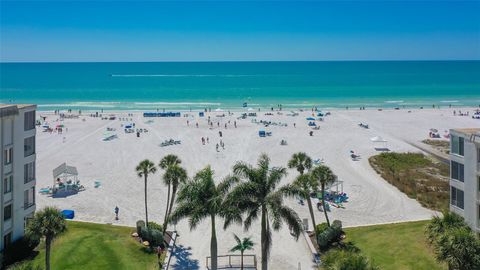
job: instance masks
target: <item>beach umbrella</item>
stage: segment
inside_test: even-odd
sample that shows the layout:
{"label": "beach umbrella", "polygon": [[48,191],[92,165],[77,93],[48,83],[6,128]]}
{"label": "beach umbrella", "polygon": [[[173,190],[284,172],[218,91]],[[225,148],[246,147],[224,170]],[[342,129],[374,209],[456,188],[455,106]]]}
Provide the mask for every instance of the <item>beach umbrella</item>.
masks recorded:
{"label": "beach umbrella", "polygon": [[438,130],[433,128],[431,128],[430,131],[436,133],[438,132]]}
{"label": "beach umbrella", "polygon": [[309,118],[306,118],[306,120],[313,121],[315,121],[315,118],[311,117],[307,117]]}
{"label": "beach umbrella", "polygon": [[215,109],[216,112],[220,112],[224,111],[220,108]]}

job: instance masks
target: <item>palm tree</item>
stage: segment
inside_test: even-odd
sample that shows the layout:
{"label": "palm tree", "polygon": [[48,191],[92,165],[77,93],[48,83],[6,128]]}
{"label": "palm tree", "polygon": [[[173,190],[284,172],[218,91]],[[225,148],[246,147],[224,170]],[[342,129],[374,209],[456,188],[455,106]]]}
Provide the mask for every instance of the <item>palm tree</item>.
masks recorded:
{"label": "palm tree", "polygon": [[244,260],[243,261],[244,251],[247,250],[252,250],[254,245],[254,244],[250,237],[241,239],[236,235],[234,233],[234,237],[237,243],[230,251],[231,252],[240,251],[241,253],[241,270],[243,270]]}
{"label": "palm tree", "polygon": [[169,222],[177,222],[181,219],[188,218],[191,231],[205,218],[210,218],[211,222],[211,241],[210,245],[211,261],[211,270],[217,270],[217,248],[216,225],[215,220],[217,216],[223,216],[226,214],[225,199],[227,193],[234,183],[239,179],[235,177],[228,177],[216,185],[213,177],[214,171],[208,166],[196,174],[193,179],[182,185],[178,193],[177,206],[174,212],[169,217]]}
{"label": "palm tree", "polygon": [[293,154],[291,159],[288,161],[288,165],[289,169],[296,168],[298,172],[302,175],[303,175],[305,170],[310,170],[312,166],[312,160],[306,153],[302,152],[298,152],[298,153]]}
{"label": "palm tree", "polygon": [[[236,163],[233,168],[235,175],[246,180],[235,187],[229,195],[227,201],[232,207],[246,213],[246,218],[244,222],[245,231],[249,229],[253,221],[257,220],[260,214],[261,218],[261,241],[262,269],[267,270],[270,250],[272,243],[271,239],[270,220],[275,231],[279,230],[284,222],[288,224],[297,240],[302,230],[301,222],[296,212],[283,204],[283,199],[287,194],[281,189],[276,188],[282,178],[286,175],[286,168],[278,167],[269,168],[270,161],[267,155],[263,154],[259,157],[257,169],[248,164],[241,162]],[[227,217],[226,224],[230,223],[230,217]]]}
{"label": "palm tree", "polygon": [[64,217],[60,210],[54,207],[48,207],[36,212],[32,220],[28,223],[27,228],[27,235],[35,239],[45,238],[45,264],[46,270],[50,270],[50,260],[51,246],[53,239],[66,230],[66,222]]}
{"label": "palm tree", "polygon": [[443,211],[442,217],[438,216],[434,216],[430,221],[425,228],[426,237],[430,244],[433,244],[442,235],[451,229],[463,227],[464,228],[468,228],[468,226],[465,222],[463,218],[457,214],[453,212],[447,211]]}
{"label": "palm tree", "polygon": [[438,261],[445,261],[448,265],[449,269],[468,270],[476,270],[480,269],[480,240],[474,236],[474,235],[469,229],[463,227],[452,229],[441,235],[436,243],[435,249]]}
{"label": "palm tree", "polygon": [[329,221],[325,203],[325,190],[326,186],[333,184],[336,181],[337,177],[331,170],[330,168],[324,165],[322,165],[315,167],[311,172],[312,178],[320,183],[322,198],[322,205],[326,220],[328,226],[330,227],[330,223]]}
{"label": "palm tree", "polygon": [[[162,158],[159,164],[159,168],[166,170],[170,167],[181,164],[181,161],[176,155],[170,154]],[[164,232],[166,231],[167,219],[167,218],[169,211],[170,200],[171,184],[171,180],[169,177],[165,177],[164,173],[163,181],[166,186],[167,184],[168,190],[167,197],[165,214],[164,219]]]}
{"label": "palm tree", "polygon": [[293,183],[282,188],[286,194],[293,196],[297,196],[307,201],[307,203],[313,225],[313,229],[316,236],[316,231],[315,229],[316,223],[312,204],[310,194],[318,191],[319,181],[315,178],[309,173],[305,174],[301,173],[294,181]]}
{"label": "palm tree", "polygon": [[148,228],[148,217],[147,196],[147,184],[148,176],[149,174],[153,174],[156,172],[156,168],[153,162],[147,159],[143,160],[143,162],[142,160],[136,168],[136,170],[138,177],[144,177],[144,183],[145,203],[145,213],[146,217],[145,219],[146,225]]}
{"label": "palm tree", "polygon": [[[168,208],[168,212],[166,216],[166,221],[167,221],[172,211],[175,198],[179,185],[186,182],[188,177],[187,174],[186,170],[178,165],[174,165],[170,167],[169,167],[166,172],[164,177],[165,177],[172,187],[172,193],[169,207]],[[164,222],[163,231],[165,233],[167,229],[168,222]]]}

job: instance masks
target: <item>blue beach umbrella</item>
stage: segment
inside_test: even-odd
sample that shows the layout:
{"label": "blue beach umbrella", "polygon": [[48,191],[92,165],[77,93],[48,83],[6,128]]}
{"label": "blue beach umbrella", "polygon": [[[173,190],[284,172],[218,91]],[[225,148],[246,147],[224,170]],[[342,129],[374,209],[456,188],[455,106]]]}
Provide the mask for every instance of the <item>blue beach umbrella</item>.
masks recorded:
{"label": "blue beach umbrella", "polygon": [[313,121],[315,121],[315,118],[311,117],[307,117],[309,118],[306,118],[306,120]]}

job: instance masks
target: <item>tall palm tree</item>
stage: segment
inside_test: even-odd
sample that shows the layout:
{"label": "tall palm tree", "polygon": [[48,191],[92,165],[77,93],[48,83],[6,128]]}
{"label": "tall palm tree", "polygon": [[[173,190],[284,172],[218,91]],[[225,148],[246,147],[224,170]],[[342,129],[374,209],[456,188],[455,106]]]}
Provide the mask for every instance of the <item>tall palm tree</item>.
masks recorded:
{"label": "tall palm tree", "polygon": [[330,224],[329,220],[325,203],[325,190],[326,186],[328,186],[332,184],[337,180],[337,176],[333,173],[329,167],[324,165],[322,165],[315,167],[311,172],[312,178],[320,183],[322,198],[322,205],[328,227],[329,226],[330,228]]}
{"label": "tall palm tree", "polygon": [[[170,154],[162,158],[159,164],[160,169],[166,170],[170,167],[175,166],[181,164],[181,161],[176,155]],[[165,177],[164,173],[163,182],[166,186],[167,185],[168,189],[166,205],[164,220],[164,232],[166,231],[167,219],[167,218],[169,211],[170,200],[171,184],[171,180],[169,177]]]}
{"label": "tall palm tree", "polygon": [[137,165],[136,170],[138,177],[144,177],[144,184],[145,204],[145,213],[146,217],[145,219],[146,225],[148,228],[148,217],[147,196],[147,185],[148,175],[153,174],[156,172],[156,168],[153,162],[147,159],[146,159],[142,161]]}
{"label": "tall palm tree", "polygon": [[302,152],[298,152],[298,153],[293,154],[291,159],[288,161],[288,165],[289,169],[296,168],[298,172],[303,176],[304,172],[310,170],[312,166],[312,160],[306,153]]}
{"label": "tall palm tree", "polygon": [[204,219],[210,218],[211,222],[211,241],[210,245],[211,261],[211,270],[217,270],[217,256],[216,217],[225,215],[225,198],[227,193],[235,182],[239,182],[237,177],[228,177],[216,185],[213,177],[214,171],[208,166],[196,174],[193,179],[182,185],[178,193],[177,206],[175,210],[169,217],[169,222],[177,222],[181,219],[188,218],[191,231]]}
{"label": "tall palm tree", "polygon": [[254,245],[254,244],[250,237],[241,239],[238,236],[234,234],[234,237],[237,243],[230,251],[231,252],[240,251],[241,255],[241,270],[245,269],[244,268],[244,252],[247,250],[252,250]]}
{"label": "tall palm tree", "polygon": [[[186,170],[178,165],[173,165],[167,169],[167,170],[165,174],[165,178],[169,180],[168,181],[172,187],[172,193],[170,201],[170,204],[168,208],[168,212],[166,216],[166,221],[167,221],[172,211],[175,198],[179,185],[186,182],[188,177],[187,174]],[[169,222],[165,222],[163,228],[164,233],[166,232],[168,223]]]}
{"label": "tall palm tree", "polygon": [[64,217],[60,210],[54,207],[48,207],[36,212],[32,220],[28,223],[27,228],[27,235],[35,239],[45,238],[45,250],[46,248],[45,257],[45,269],[50,270],[50,260],[51,246],[53,239],[66,230],[66,222]]}
{"label": "tall palm tree", "polygon": [[312,177],[312,173],[303,174],[302,172],[294,181],[293,183],[282,188],[286,194],[293,196],[297,196],[307,201],[307,203],[309,210],[313,226],[313,229],[316,235],[316,231],[315,229],[316,223],[311,199],[310,194],[318,191],[319,182],[316,178]]}
{"label": "tall palm tree", "polygon": [[[263,154],[258,158],[258,167],[255,168],[248,164],[241,162],[236,163],[233,168],[235,175],[246,180],[238,184],[229,195],[227,201],[235,208],[240,210],[246,214],[244,225],[245,231],[249,229],[253,221],[257,220],[260,214],[261,220],[261,239],[262,269],[267,270],[270,250],[272,245],[270,223],[275,231],[279,230],[284,222],[288,224],[297,240],[302,230],[301,222],[296,212],[283,204],[283,199],[287,194],[281,189],[277,189],[279,182],[286,174],[286,169],[281,167],[276,167],[270,168],[270,161],[267,155]],[[229,224],[229,216],[225,224]]]}

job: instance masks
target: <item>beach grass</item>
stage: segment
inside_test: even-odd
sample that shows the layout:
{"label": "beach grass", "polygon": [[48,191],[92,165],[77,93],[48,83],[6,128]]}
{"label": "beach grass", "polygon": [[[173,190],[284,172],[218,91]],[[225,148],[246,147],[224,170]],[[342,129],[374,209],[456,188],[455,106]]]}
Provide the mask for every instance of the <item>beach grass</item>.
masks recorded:
{"label": "beach grass", "polygon": [[446,265],[436,262],[433,252],[427,243],[424,233],[424,229],[428,221],[419,221],[417,222],[410,222],[382,225],[348,228],[344,229],[347,238],[346,241],[352,241],[361,251],[365,256],[371,260],[382,269],[387,270],[391,269],[394,270],[411,269],[420,270],[424,269],[428,270],[447,269]]}
{"label": "beach grass", "polygon": [[370,164],[374,169],[384,179],[411,198],[415,199],[423,206],[435,210],[442,211],[448,209],[449,197],[449,183],[448,181],[449,169],[448,165],[442,163],[432,159],[422,154],[416,153],[393,153],[384,153],[370,157],[369,160]]}
{"label": "beach grass", "polygon": [[[67,226],[67,231],[54,241],[52,248],[51,261],[52,269],[158,269],[157,258],[156,254],[147,253],[143,246],[130,236],[135,229],[130,227],[116,226],[111,225],[69,221]],[[34,259],[33,264],[45,267],[45,254],[44,245],[39,246],[40,252]]]}

